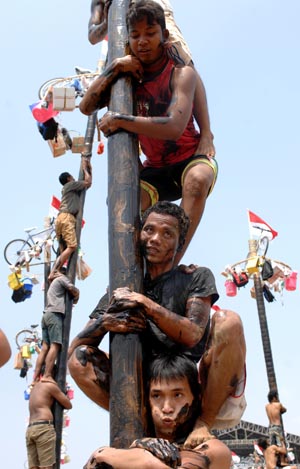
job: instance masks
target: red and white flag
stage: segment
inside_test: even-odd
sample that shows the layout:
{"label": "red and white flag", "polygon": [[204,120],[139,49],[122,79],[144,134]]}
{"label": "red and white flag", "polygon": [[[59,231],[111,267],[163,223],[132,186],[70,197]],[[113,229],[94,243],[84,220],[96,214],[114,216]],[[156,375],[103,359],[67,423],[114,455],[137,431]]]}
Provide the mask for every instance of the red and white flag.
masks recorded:
{"label": "red and white flag", "polygon": [[52,197],[51,203],[49,208],[49,212],[48,216],[52,219],[52,218],[56,218],[59,212],[60,205],[60,201],[57,197],[53,196]]}
{"label": "red and white flag", "polygon": [[249,226],[250,234],[250,238],[259,237],[262,235],[268,237],[270,241],[271,240],[275,238],[278,234],[270,225],[263,220],[258,216],[249,210],[248,211]]}
{"label": "red and white flag", "polygon": [[[53,217],[54,219],[58,216],[60,205],[60,201],[57,197],[53,196],[52,197],[51,204],[50,204],[48,216],[52,219]],[[84,227],[85,221],[83,218],[82,223],[82,228]]]}

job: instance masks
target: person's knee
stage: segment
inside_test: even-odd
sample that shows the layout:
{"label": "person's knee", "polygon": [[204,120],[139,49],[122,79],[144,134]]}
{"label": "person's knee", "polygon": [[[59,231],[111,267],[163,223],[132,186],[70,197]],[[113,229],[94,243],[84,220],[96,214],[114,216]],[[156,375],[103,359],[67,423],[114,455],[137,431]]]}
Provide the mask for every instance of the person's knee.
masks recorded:
{"label": "person's knee", "polygon": [[83,375],[84,377],[87,362],[86,349],[85,345],[80,347],[76,348],[70,357],[68,361],[68,367],[70,374],[75,381],[81,376]]}
{"label": "person's knee", "polygon": [[218,342],[224,342],[228,345],[233,344],[238,345],[245,346],[244,341],[244,336],[243,325],[240,316],[236,312],[229,310],[219,310],[214,313],[212,321],[212,325],[213,333]]}
{"label": "person's knee", "polygon": [[212,169],[206,165],[202,164],[193,167],[189,170],[184,179],[183,188],[183,195],[188,196],[199,198],[206,197],[213,183],[214,175]]}

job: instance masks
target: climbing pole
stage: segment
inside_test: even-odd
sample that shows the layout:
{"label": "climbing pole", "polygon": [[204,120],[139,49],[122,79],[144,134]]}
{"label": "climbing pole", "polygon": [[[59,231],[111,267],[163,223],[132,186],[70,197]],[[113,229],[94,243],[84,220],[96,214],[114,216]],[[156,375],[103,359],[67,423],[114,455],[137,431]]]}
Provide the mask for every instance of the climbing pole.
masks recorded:
{"label": "climbing pole", "polygon": [[[70,296],[66,294],[66,304],[63,334],[63,343],[57,361],[58,372],[55,378],[61,390],[65,391],[66,387],[67,361],[67,355],[69,343],[71,321],[73,302]],[[63,407],[55,400],[54,409],[54,421],[57,438],[56,441],[56,464],[55,469],[60,469],[61,453],[61,447],[63,423]],[[97,118],[97,112],[88,117],[88,121],[85,136],[84,150],[81,154],[82,158],[91,158],[92,152],[92,148]],[[76,216],[76,234],[78,245],[80,244],[83,211],[85,199],[85,190],[82,190],[80,197],[80,206],[78,214]],[[70,258],[68,265],[68,276],[74,285],[75,283],[77,258],[79,253],[75,251]],[[82,166],[80,166],[79,176],[78,180],[83,180],[84,176],[82,169]],[[45,267],[45,272],[48,272],[47,267]]]}
{"label": "climbing pole", "polygon": [[[115,288],[126,286],[135,291],[141,291],[142,281],[142,264],[137,245],[139,226],[139,181],[138,158],[138,143],[134,136],[125,132],[120,132],[108,138],[108,210],[109,232],[109,284],[110,294]],[[144,433],[145,419],[145,413],[142,368],[142,348],[140,339],[138,334],[116,334],[110,333],[110,342],[111,372],[110,381],[110,444],[117,448],[127,448],[134,439],[142,437]],[[126,55],[125,49],[127,34],[125,20],[130,0],[116,0],[110,5],[108,23],[108,58],[109,62],[115,58]],[[131,81],[128,77],[117,80],[112,89],[109,110],[133,114],[133,105]]]}

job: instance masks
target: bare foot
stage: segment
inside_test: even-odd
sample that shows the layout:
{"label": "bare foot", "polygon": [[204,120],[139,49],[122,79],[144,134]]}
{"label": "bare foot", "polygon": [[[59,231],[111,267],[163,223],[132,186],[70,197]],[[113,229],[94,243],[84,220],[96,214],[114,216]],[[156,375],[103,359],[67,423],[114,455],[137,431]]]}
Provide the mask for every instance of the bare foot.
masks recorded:
{"label": "bare foot", "polygon": [[57,383],[51,376],[47,377],[49,376],[43,376],[40,381],[43,382],[49,382],[57,385]]}
{"label": "bare foot", "polygon": [[192,449],[206,441],[209,440],[216,438],[213,434],[211,434],[208,426],[203,422],[198,421],[196,425],[196,427],[190,434],[186,440],[183,446],[184,448],[188,449]]}

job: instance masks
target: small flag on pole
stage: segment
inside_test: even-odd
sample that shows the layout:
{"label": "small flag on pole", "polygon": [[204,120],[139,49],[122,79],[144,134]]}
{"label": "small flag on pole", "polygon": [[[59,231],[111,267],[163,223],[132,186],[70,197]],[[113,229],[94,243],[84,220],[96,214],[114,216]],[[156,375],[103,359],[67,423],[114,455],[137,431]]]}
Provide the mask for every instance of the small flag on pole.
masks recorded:
{"label": "small flag on pole", "polygon": [[263,220],[258,216],[249,210],[248,211],[249,226],[250,234],[250,238],[260,237],[262,235],[268,237],[270,241],[271,240],[275,238],[278,234],[270,225]]}

